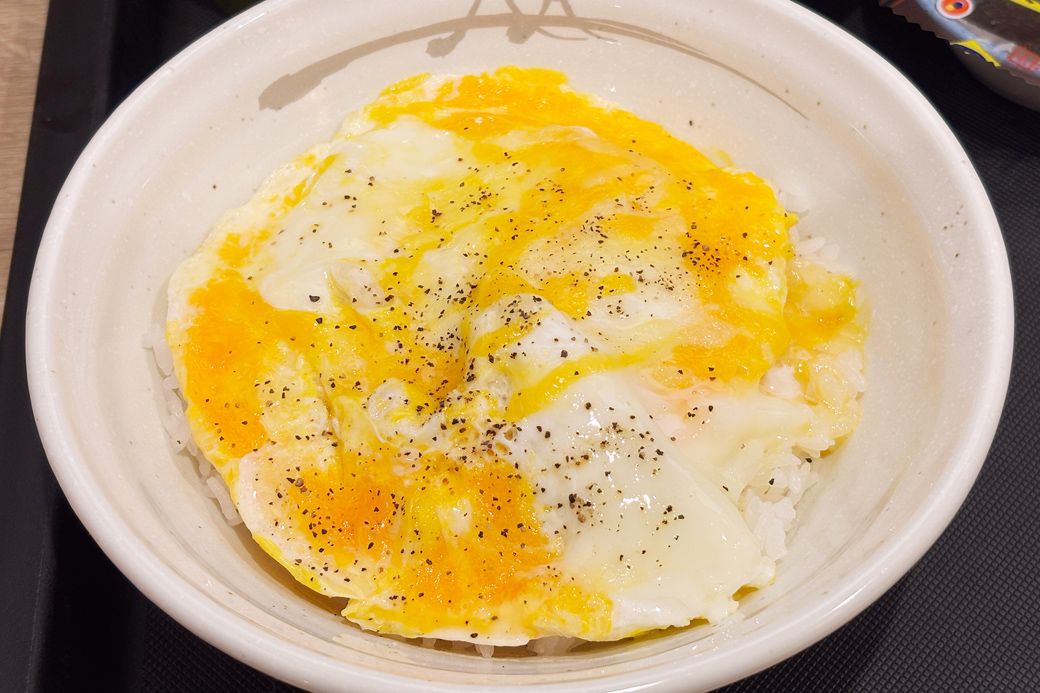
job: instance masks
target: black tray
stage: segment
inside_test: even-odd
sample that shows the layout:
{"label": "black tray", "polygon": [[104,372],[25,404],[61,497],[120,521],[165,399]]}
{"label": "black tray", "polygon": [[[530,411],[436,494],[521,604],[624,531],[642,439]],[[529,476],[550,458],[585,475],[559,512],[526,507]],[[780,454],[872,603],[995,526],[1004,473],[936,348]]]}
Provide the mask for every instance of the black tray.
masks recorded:
{"label": "black tray", "polygon": [[[32,419],[24,372],[24,313],[33,259],[50,207],[77,155],[107,114],[143,78],[182,47],[224,19],[235,0],[51,0],[0,349],[0,551],[0,690],[202,691],[223,689],[277,691],[291,689],[228,657],[190,634],[150,603],[110,564],[71,512],[48,467]],[[871,608],[821,643],[773,668],[733,686],[730,690],[1040,690],[1040,416],[1040,328],[1040,115],[1001,99],[970,77],[943,43],[869,1],[804,2],[865,41],[907,74],[944,115],[968,151],[989,190],[1007,241],[1016,291],[1017,349],[1006,409],[991,454],[967,502],[943,537],[916,567]]]}

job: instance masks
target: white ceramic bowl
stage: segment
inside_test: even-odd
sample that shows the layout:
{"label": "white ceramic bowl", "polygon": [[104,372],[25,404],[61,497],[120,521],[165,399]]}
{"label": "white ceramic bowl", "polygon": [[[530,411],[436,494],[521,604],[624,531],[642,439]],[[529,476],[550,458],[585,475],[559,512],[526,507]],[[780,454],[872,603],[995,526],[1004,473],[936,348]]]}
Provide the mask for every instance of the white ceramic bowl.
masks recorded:
{"label": "white ceramic bowl", "polygon": [[[972,165],[944,122],[904,77],[856,40],[798,5],[767,0],[549,3],[550,16],[536,17],[541,1],[519,1],[517,11],[492,1],[269,0],[215,30],[158,71],[117,110],[84,152],[57,200],[39,252],[28,310],[28,368],[34,411],[52,467],[76,512],[107,554],[148,597],[197,634],[259,669],[301,686],[324,689],[457,690],[460,686],[689,689],[717,686],[775,663],[831,632],[876,599],[921,557],[952,518],[978,473],[997,423],[1010,371],[1012,303],[1007,259],[994,215]],[[872,306],[865,419],[801,507],[800,524],[776,584],[745,599],[741,620],[556,657],[499,660],[430,650],[360,632],[291,582],[242,533],[227,526],[188,460],[173,454],[163,430],[160,382],[141,336],[163,316],[165,280],[225,209],[243,203],[268,172],[334,131],[340,119],[392,80],[418,72],[474,72],[509,63],[561,68],[577,86],[661,122],[709,153],[725,150],[737,164],[766,176],[808,210],[801,228],[841,244],[841,258],[862,280]]]}

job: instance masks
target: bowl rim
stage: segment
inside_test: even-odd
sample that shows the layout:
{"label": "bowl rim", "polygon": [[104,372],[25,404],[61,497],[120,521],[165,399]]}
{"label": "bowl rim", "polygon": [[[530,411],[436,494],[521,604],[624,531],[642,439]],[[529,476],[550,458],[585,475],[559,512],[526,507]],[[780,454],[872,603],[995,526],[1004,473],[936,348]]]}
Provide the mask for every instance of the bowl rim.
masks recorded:
{"label": "bowl rim", "polygon": [[[26,319],[26,366],[34,417],[50,466],[74,511],[102,550],[145,596],[201,638],[259,670],[296,685],[332,688],[346,684],[370,690],[401,691],[455,690],[458,684],[439,684],[373,670],[317,652],[291,642],[249,622],[190,583],[151,552],[144,542],[123,530],[124,523],[84,464],[78,443],[64,426],[66,406],[56,392],[58,359],[47,305],[56,298],[54,288],[63,237],[70,229],[81,188],[91,174],[92,163],[104,152],[141,104],[161,94],[167,75],[190,63],[257,19],[301,0],[267,0],[230,19],[190,44],[142,83],[107,119],[81,154],[58,195],[41,240],[32,277]],[[951,171],[956,183],[973,194],[968,201],[981,223],[976,231],[987,252],[977,258],[996,303],[981,351],[987,357],[976,381],[981,383],[973,420],[928,498],[906,523],[904,532],[874,550],[864,571],[795,618],[753,634],[714,661],[714,672],[697,680],[706,687],[721,685],[760,671],[817,642],[853,618],[884,593],[917,562],[942,534],[964,501],[981,468],[997,428],[1010,377],[1014,316],[1010,269],[998,222],[980,178],[950,127],[923,94],[901,72],[865,43],[809,9],[793,3],[746,0],[768,12],[784,13],[810,24],[896,89],[904,106],[931,128],[948,158],[965,162]],[[544,690],[577,690],[593,684],[672,691],[703,662],[670,661],[599,679],[588,679],[539,686]]]}

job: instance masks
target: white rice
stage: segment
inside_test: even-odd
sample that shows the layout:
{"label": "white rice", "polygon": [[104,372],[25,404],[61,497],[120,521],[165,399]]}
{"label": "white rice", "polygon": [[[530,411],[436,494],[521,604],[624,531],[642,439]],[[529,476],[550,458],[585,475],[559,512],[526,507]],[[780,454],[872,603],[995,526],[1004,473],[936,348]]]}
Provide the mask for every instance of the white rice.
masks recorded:
{"label": "white rice", "polygon": [[776,193],[777,197],[781,204],[786,210],[791,211],[803,218],[807,215],[811,205],[811,201],[808,194],[795,187],[796,188],[788,188],[778,189]]}
{"label": "white rice", "polygon": [[189,424],[185,414],[185,405],[179,393],[180,385],[173,371],[173,355],[166,341],[164,330],[156,323],[142,338],[143,347],[151,351],[156,365],[163,376],[161,387],[166,412],[163,417],[163,425],[174,447],[173,453],[187,452],[191,460],[195,463],[206,495],[214,499],[226,521],[233,527],[243,523],[233,503],[225,483],[210,463],[200,453],[192,437]]}
{"label": "white rice", "polygon": [[790,235],[798,256],[818,264],[831,271],[843,274],[853,274],[851,268],[841,262],[841,250],[840,245],[819,236],[808,236],[802,237],[802,232],[796,224],[790,230]]}
{"label": "white rice", "polygon": [[158,368],[164,376],[170,376],[173,372],[173,358],[172,353],[166,341],[164,331],[159,323],[153,325],[149,331],[143,336],[142,343],[145,348],[151,350],[154,359]]}
{"label": "white rice", "polygon": [[761,384],[761,389],[768,394],[785,399],[795,399],[802,394],[801,388],[794,375],[794,369],[790,366],[780,366],[769,369],[763,377]]}
{"label": "white rice", "polygon": [[586,641],[577,638],[561,637],[546,637],[533,640],[527,645],[527,649],[536,654],[542,656],[551,656],[564,654]]}
{"label": "white rice", "polygon": [[216,499],[225,518],[233,527],[243,522],[237,511],[233,503],[227,488],[222,478],[215,474],[213,474],[206,479],[206,485]]}

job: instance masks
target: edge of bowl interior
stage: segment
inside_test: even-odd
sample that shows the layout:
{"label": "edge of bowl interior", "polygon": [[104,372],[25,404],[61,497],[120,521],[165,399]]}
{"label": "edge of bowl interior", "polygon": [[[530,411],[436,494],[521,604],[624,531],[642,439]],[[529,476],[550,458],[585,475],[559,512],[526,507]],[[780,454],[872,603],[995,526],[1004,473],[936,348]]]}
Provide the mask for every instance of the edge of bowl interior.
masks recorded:
{"label": "edge of bowl interior", "polygon": [[[310,651],[246,624],[231,610],[198,591],[150,555],[146,547],[119,530],[122,523],[82,463],[80,446],[61,425],[70,408],[57,394],[57,372],[60,359],[47,304],[59,300],[54,285],[59,248],[74,211],[78,189],[90,174],[91,162],[112,138],[140,99],[162,87],[164,71],[160,70],[142,85],[110,118],[81,156],[59,196],[43,238],[34,271],[27,317],[27,364],[34,414],[51,466],[77,515],[113,562],[153,601],[198,635],[258,669],[299,685],[325,688],[345,685],[343,677],[349,673],[351,686],[385,690],[430,690],[436,687],[414,679],[371,672]],[[979,329],[987,340],[978,347],[985,370],[976,376],[980,384],[971,427],[965,431],[949,472],[936,482],[936,492],[917,511],[906,534],[879,548],[871,561],[882,568],[850,583],[848,590],[828,595],[813,609],[782,626],[757,632],[717,661],[712,673],[692,673],[689,663],[646,668],[595,683],[620,687],[637,686],[721,685],[771,665],[822,638],[860,612],[899,579],[923,555],[950,522],[975,480],[996,429],[1010,373],[1013,311],[1010,276],[999,227],[979,178],[970,164],[956,169],[954,177],[981,223],[979,231],[991,253],[980,258],[995,305],[990,324]],[[775,10],[791,15],[873,66],[900,96],[905,108],[930,127],[952,158],[967,160],[962,148],[939,115],[905,77],[862,43],[804,8],[792,5]],[[263,15],[268,7],[288,4],[293,0],[275,0],[246,12],[199,40],[170,63],[182,62]],[[576,689],[589,681],[560,686]],[[269,656],[274,649],[281,653],[277,659]]]}

